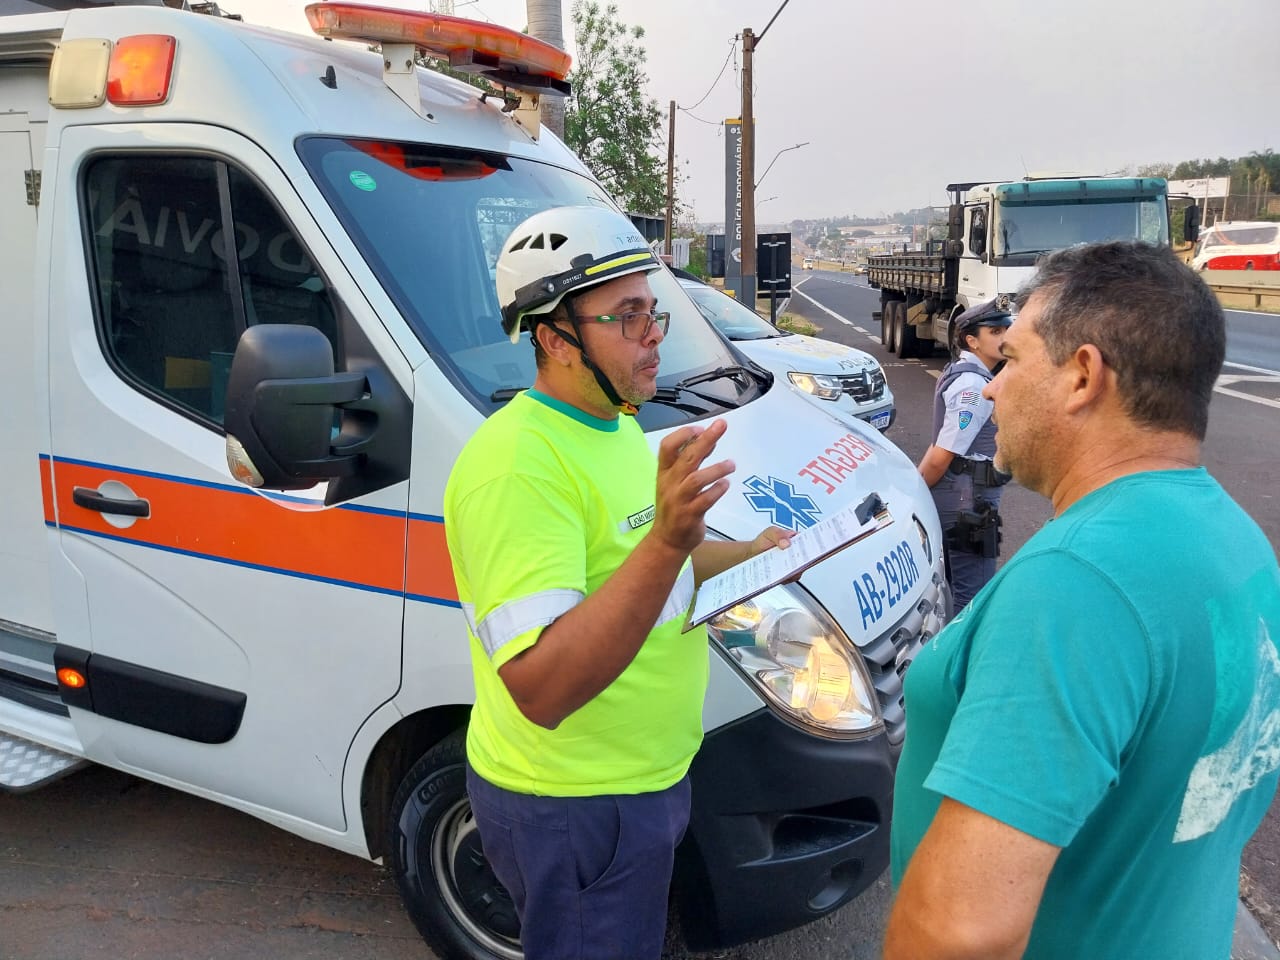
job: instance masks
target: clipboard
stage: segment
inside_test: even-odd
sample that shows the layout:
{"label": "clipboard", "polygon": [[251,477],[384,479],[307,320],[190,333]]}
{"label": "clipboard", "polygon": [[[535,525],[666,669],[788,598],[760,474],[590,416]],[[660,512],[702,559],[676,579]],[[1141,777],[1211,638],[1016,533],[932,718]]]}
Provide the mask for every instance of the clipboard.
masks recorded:
{"label": "clipboard", "polygon": [[736,605],[778,585],[797,578],[803,571],[892,524],[893,520],[887,506],[877,493],[871,493],[859,503],[849,505],[825,518],[815,525],[794,534],[788,549],[772,548],[728,569],[706,581],[699,587],[682,632],[686,632]]}

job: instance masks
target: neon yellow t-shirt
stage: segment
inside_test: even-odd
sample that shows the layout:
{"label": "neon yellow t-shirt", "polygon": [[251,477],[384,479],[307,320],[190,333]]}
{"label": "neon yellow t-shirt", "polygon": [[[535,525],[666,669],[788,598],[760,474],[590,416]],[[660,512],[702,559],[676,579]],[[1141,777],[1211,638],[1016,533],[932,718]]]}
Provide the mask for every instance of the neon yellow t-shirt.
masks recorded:
{"label": "neon yellow t-shirt", "polygon": [[694,593],[692,564],[685,566],[656,623],[634,659],[611,685],[550,731],[531,722],[518,710],[497,672],[502,665],[537,642],[542,630],[609,578],[653,525],[657,462],[639,426],[628,416],[605,422],[534,391],[521,394],[487,420],[467,444],[451,472],[444,498],[445,529],[456,582],[466,617],[477,693],[467,739],[468,760],[481,776],[504,789],[533,795],[574,796],[655,792],[682,779],[702,738],[701,712],[708,676],[708,640],[702,627],[680,633]]}

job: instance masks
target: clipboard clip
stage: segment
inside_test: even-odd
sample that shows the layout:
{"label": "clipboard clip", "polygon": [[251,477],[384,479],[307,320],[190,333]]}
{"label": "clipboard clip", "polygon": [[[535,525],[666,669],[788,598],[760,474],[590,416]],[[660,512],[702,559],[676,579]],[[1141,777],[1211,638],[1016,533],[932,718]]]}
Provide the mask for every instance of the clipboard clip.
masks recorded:
{"label": "clipboard clip", "polygon": [[881,498],[878,493],[872,492],[855,508],[855,515],[860,524],[866,524],[873,517],[887,511],[887,506]]}

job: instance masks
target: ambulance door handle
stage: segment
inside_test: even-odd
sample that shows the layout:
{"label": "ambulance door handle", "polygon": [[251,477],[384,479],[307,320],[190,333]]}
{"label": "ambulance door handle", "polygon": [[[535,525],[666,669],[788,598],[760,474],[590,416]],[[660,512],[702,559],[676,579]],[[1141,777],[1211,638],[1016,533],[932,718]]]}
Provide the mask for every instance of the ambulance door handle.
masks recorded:
{"label": "ambulance door handle", "polygon": [[103,513],[143,518],[150,518],[150,503],[144,499],[118,499],[110,498],[91,488],[73,487],[73,500],[76,505]]}

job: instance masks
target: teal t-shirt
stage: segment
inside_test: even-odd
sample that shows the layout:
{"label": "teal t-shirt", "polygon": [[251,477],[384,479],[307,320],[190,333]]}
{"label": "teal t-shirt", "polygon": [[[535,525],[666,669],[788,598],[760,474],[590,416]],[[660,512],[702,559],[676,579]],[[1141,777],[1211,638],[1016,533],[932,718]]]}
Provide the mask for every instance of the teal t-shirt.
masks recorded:
{"label": "teal t-shirt", "polygon": [[969,605],[914,661],[904,683],[909,730],[897,773],[892,831],[892,869],[896,886],[945,795],[1062,850],[1049,878],[1025,956],[1029,960],[1227,959],[1232,939],[1241,851],[1271,804],[1280,765],[1280,578],[1275,553],[1258,527],[1203,469],[1135,474],[1116,481],[1080,500],[1036,534]]}
{"label": "teal t-shirt", "polygon": [[665,789],[683,778],[702,739],[702,708],[709,672],[709,646],[704,627],[681,632],[695,591],[692,564],[687,561],[646,640],[624,671],[606,688],[550,731],[529,721],[516,706],[498,672],[509,660],[536,644],[544,628],[599,588],[618,569],[654,524],[657,461],[640,427],[631,416],[604,421],[530,390],[487,419],[466,446],[452,469],[444,500],[445,529],[459,596],[468,624],[476,697],[467,734],[468,761],[483,778],[505,789],[530,795],[565,796],[650,793]]}

